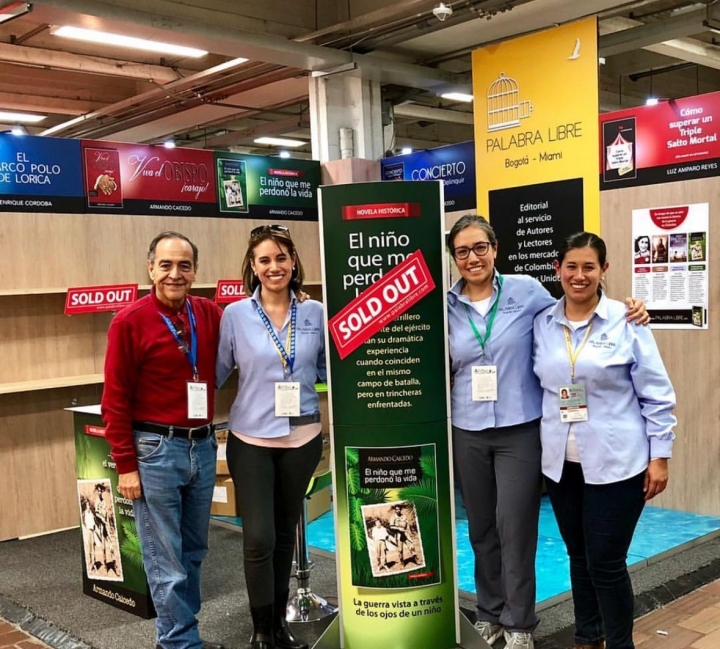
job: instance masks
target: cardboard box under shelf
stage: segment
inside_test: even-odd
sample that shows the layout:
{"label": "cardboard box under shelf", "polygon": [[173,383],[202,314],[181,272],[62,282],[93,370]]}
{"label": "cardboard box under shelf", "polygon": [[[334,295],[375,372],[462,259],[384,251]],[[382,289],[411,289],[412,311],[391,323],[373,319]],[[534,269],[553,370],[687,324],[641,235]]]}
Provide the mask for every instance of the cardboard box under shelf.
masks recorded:
{"label": "cardboard box under shelf", "polygon": [[310,498],[307,499],[307,517],[306,519],[308,523],[318,518],[330,510],[332,501],[331,494],[331,487],[329,486],[313,494]]}
{"label": "cardboard box under shelf", "polygon": [[218,516],[228,516],[233,517],[237,516],[237,507],[235,491],[235,487],[232,479],[226,476],[219,476],[216,480],[213,495],[211,511],[211,515]]}
{"label": "cardboard box under shelf", "polygon": [[225,422],[216,425],[216,438],[218,443],[217,460],[216,472],[218,476],[228,476],[230,474],[227,462],[227,453],[226,455],[228,434],[227,422]]}

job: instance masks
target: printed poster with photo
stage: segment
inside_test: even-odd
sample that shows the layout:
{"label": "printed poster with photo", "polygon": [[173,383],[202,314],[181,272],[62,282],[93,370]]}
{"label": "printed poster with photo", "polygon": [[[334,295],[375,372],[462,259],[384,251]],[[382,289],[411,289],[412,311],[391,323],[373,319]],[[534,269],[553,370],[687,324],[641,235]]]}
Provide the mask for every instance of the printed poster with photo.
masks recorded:
{"label": "printed poster with photo", "polygon": [[652,319],[651,327],[661,329],[708,329],[708,289],[709,267],[708,255],[709,203],[687,205],[633,210],[632,231],[632,292],[633,296],[644,300]]}
{"label": "printed poster with photo", "polygon": [[83,592],[92,598],[146,619],[154,617],[155,613],[143,566],[140,542],[131,501],[122,497],[118,490],[118,477],[97,406],[72,408],[74,418],[78,512],[81,536]]}
{"label": "printed poster with photo", "polygon": [[441,567],[439,559],[439,544],[435,444],[420,446],[388,448],[350,447],[345,448],[351,546],[352,584],[357,587],[388,589],[427,586],[441,582]]}

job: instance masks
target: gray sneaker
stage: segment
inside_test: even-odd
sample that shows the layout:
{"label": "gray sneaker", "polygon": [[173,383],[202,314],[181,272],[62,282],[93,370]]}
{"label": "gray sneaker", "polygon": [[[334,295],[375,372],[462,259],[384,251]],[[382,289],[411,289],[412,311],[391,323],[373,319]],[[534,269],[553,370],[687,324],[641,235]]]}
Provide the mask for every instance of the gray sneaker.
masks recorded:
{"label": "gray sneaker", "polygon": [[506,643],[505,649],[534,649],[534,641],[531,633],[515,631],[505,631],[504,636]]}
{"label": "gray sneaker", "polygon": [[501,636],[503,632],[503,628],[501,625],[492,623],[484,620],[475,622],[474,627],[478,632],[482,638],[486,641],[488,645],[493,645]]}

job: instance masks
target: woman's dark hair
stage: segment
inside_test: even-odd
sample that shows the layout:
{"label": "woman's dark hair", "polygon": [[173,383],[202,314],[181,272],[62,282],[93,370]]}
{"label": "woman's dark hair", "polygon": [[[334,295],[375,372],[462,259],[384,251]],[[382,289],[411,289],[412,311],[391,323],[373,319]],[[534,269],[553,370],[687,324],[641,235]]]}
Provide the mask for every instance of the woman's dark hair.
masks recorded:
{"label": "woman's dark hair", "polygon": [[487,234],[488,240],[494,249],[497,242],[496,236],[494,230],[485,217],[473,214],[465,214],[452,226],[448,235],[447,245],[452,254],[454,250],[454,241],[458,233],[467,228],[473,226],[482,230]]}
{"label": "woman's dark hair", "polygon": [[570,250],[587,247],[591,247],[596,251],[600,265],[605,266],[607,255],[607,251],[605,241],[594,233],[584,232],[580,232],[572,235],[564,240],[559,249],[558,258],[558,263],[562,264],[565,256]]}
{"label": "woman's dark hair", "polygon": [[273,229],[264,229],[259,235],[250,237],[247,250],[242,265],[242,273],[244,288],[246,295],[251,296],[260,284],[260,279],[253,273],[252,264],[254,257],[254,250],[262,241],[272,240],[278,245],[284,246],[293,260],[293,268],[289,288],[297,294],[302,290],[304,279],[304,270],[294,243],[288,231],[277,231]]}

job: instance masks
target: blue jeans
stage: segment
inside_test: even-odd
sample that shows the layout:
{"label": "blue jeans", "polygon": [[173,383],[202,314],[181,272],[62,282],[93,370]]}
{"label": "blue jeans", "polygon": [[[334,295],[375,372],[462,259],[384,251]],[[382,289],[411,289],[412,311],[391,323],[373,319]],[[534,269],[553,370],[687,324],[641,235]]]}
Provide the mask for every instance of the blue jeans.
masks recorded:
{"label": "blue jeans", "polygon": [[157,644],[164,649],[202,649],[196,616],[201,606],[200,583],[200,567],[208,549],[209,518],[216,472],[217,443],[214,436],[194,441],[180,438],[170,438],[154,433],[135,430],[135,442],[143,497],[132,502],[143,554],[143,562],[156,612]]}
{"label": "blue jeans", "polygon": [[643,489],[645,471],[621,482],[597,485],[585,483],[580,463],[565,462],[560,482],[556,483],[546,477],[547,490],[569,557],[576,630],[576,643],[591,644],[606,638],[606,649],[633,649],[633,618],[634,600],[632,587],[627,568],[627,554],[635,528],[645,504]]}

